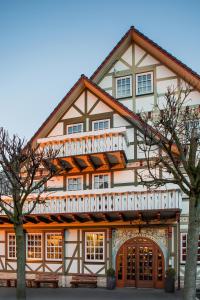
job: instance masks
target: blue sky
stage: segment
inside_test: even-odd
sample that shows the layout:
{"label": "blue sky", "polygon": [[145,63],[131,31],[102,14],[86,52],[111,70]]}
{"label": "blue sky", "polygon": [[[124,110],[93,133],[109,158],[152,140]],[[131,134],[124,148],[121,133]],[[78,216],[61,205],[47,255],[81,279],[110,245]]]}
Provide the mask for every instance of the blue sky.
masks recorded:
{"label": "blue sky", "polygon": [[71,1],[67,0],[0,0],[0,101],[1,119],[0,126],[4,126],[12,133],[17,133],[23,137],[30,138],[79,77],[83,73],[89,77],[132,24],[134,26],[196,71],[200,74],[200,58],[199,54],[200,44],[200,17],[200,0],[169,0],[165,1],[157,0],[125,0],[121,1],[117,0],[86,0],[82,1],[78,0]]}

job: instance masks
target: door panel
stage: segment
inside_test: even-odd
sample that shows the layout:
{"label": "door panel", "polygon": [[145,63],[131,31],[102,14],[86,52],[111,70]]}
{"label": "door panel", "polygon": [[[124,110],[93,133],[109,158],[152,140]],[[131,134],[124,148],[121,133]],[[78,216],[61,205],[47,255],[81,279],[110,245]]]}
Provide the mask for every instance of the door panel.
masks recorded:
{"label": "door panel", "polygon": [[116,269],[117,287],[134,287],[163,288],[164,284],[164,261],[162,252],[159,248],[154,242],[149,239],[145,238],[134,238],[125,243],[119,250],[117,255],[116,262]]}

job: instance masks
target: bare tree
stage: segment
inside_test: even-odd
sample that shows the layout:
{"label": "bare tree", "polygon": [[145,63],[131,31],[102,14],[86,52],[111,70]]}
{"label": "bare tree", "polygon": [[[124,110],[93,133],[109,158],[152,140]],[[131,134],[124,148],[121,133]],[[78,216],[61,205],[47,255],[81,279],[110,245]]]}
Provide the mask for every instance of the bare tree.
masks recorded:
{"label": "bare tree", "polygon": [[188,227],[187,250],[184,285],[184,300],[190,300],[195,299],[196,287],[197,257],[200,217],[200,128],[199,124],[200,114],[199,106],[194,107],[188,106],[188,102],[191,90],[187,85],[175,88],[168,88],[164,98],[164,103],[157,105],[151,115],[143,113],[141,117],[144,122],[145,133],[144,136],[144,143],[140,146],[145,155],[145,159],[148,172],[138,174],[142,183],[150,188],[157,187],[168,184],[174,184],[180,187],[181,191],[189,198],[189,222]]}
{"label": "bare tree", "polygon": [[[13,225],[16,237],[17,259],[17,299],[26,299],[25,276],[26,250],[25,252],[25,235],[23,226],[25,217],[33,212],[36,206],[40,203],[45,203],[45,201],[40,197],[44,189],[44,184],[51,178],[59,173],[59,171],[52,162],[56,157],[59,151],[54,151],[54,149],[50,147],[46,148],[37,147],[33,148],[31,144],[25,144],[25,140],[20,138],[16,135],[9,137],[9,134],[2,128],[0,128],[0,204],[1,214],[5,214]],[[29,202],[29,198],[34,194],[34,201]]]}

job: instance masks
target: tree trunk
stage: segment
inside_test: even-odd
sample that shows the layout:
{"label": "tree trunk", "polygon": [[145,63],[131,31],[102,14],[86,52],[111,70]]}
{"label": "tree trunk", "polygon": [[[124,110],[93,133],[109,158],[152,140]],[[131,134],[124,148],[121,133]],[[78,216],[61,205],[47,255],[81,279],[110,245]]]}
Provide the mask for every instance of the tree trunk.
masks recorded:
{"label": "tree trunk", "polygon": [[185,269],[184,284],[184,300],[195,300],[196,298],[196,285],[197,263],[197,251],[198,247],[199,229],[199,222],[200,212],[199,197],[196,198],[192,197],[189,200],[189,222],[188,226],[187,245],[187,253]]}
{"label": "tree trunk", "polygon": [[23,224],[18,224],[20,225],[15,225],[16,242],[17,250],[17,285],[16,296],[18,300],[25,300],[26,298],[26,290],[25,271],[26,256],[25,253],[25,235],[23,227]]}

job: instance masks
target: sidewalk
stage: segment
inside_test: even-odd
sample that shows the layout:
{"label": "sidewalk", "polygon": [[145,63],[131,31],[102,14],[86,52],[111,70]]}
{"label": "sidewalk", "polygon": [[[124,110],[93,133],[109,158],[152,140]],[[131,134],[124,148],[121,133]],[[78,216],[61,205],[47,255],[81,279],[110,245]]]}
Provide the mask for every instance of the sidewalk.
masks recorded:
{"label": "sidewalk", "polygon": [[[180,290],[173,294],[168,294],[163,291],[164,290],[146,289],[122,288],[110,291],[102,288],[96,288],[98,289],[93,288],[87,289],[89,288],[79,288],[75,289],[69,288],[60,288],[56,289],[50,288],[40,288],[38,289],[27,289],[27,300],[88,300],[134,300],[132,299],[139,300],[180,300],[182,299]],[[15,300],[15,288],[0,288],[0,300]]]}

